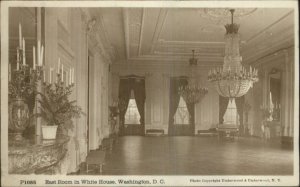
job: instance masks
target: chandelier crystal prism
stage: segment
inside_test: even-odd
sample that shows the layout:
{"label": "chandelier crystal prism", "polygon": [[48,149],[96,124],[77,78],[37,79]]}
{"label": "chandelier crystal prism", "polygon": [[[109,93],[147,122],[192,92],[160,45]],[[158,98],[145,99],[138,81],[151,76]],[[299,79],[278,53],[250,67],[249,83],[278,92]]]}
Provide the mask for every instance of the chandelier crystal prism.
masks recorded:
{"label": "chandelier crystal prism", "polygon": [[197,60],[194,56],[194,50],[192,50],[193,54],[193,57],[189,59],[189,63],[191,76],[190,76],[188,81],[188,85],[179,87],[178,93],[182,96],[186,103],[193,104],[195,104],[201,101],[201,100],[208,92],[208,90],[209,89],[200,87],[197,83],[198,82],[197,79],[196,75],[197,67],[196,69],[197,64]]}
{"label": "chandelier crystal prism", "polygon": [[225,40],[225,52],[224,63],[222,67],[219,67],[209,71],[208,75],[208,79],[213,85],[216,90],[221,96],[230,98],[231,99],[235,98],[240,97],[246,94],[251,87],[252,87],[254,83],[258,81],[258,73],[257,69],[250,67],[248,72],[241,64],[242,58],[239,52],[239,48],[240,36],[238,32],[239,24],[233,23],[233,19],[234,9],[231,9],[231,24],[224,25],[226,29]]}

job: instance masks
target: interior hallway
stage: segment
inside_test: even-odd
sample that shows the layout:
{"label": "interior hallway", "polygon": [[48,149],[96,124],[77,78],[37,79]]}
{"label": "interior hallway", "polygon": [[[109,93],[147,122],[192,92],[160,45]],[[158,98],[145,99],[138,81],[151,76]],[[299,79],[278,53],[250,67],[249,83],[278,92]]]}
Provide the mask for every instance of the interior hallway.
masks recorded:
{"label": "interior hallway", "polygon": [[[279,143],[275,142],[263,142],[263,140],[256,138],[240,138],[233,141],[227,140],[219,140],[215,137],[180,136],[168,137],[153,137],[131,136],[119,137],[111,153],[107,153],[106,162],[104,166],[102,175],[225,175],[293,175],[293,150],[281,147]],[[88,173],[94,175],[99,175],[97,167],[95,170]],[[80,174],[86,174],[83,170]]]}

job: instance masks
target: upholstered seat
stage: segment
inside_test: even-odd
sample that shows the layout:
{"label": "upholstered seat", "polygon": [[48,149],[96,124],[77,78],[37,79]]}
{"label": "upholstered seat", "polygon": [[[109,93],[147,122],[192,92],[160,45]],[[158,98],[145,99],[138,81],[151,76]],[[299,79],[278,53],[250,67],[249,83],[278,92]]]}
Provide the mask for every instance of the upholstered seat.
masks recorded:
{"label": "upholstered seat", "polygon": [[235,135],[236,137],[239,131],[238,126],[234,124],[220,124],[220,126],[219,124],[217,128],[218,134],[219,139],[221,137],[225,137],[229,138],[234,139]]}
{"label": "upholstered seat", "polygon": [[146,136],[163,136],[164,134],[164,130],[162,129],[147,129],[146,132]]}

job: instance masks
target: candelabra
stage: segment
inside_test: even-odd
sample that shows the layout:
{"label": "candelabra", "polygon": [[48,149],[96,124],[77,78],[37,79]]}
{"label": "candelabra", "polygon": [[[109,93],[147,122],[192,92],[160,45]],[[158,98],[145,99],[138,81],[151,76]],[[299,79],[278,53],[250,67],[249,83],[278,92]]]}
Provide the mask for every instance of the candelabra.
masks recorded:
{"label": "candelabra", "polygon": [[32,70],[32,74],[35,78],[36,79],[40,81],[40,79],[41,81],[43,76],[44,79],[43,80],[45,83],[45,76],[44,67],[42,66],[36,66],[35,69]]}
{"label": "candelabra", "polygon": [[126,103],[124,99],[120,99],[118,105],[119,111],[122,112],[120,111],[124,112],[126,109],[128,105],[128,103],[126,106]]}
{"label": "candelabra", "polygon": [[274,110],[272,109],[275,109],[271,106],[269,106],[261,105],[260,108],[262,111],[262,112],[264,119],[266,119],[268,121],[273,121],[273,114]]}

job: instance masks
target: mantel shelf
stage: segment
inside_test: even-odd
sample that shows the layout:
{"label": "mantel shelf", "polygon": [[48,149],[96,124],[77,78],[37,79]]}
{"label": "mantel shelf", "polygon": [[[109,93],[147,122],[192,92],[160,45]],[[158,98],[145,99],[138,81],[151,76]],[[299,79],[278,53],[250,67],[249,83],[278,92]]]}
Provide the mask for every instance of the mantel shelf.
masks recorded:
{"label": "mantel shelf", "polygon": [[70,137],[64,135],[60,135],[54,140],[43,140],[41,136],[34,136],[29,139],[25,139],[21,141],[16,141],[10,138],[9,139],[9,151],[8,155],[9,161],[9,174],[36,174],[48,172],[49,168],[57,166],[64,157],[66,155],[67,149],[66,147]]}

